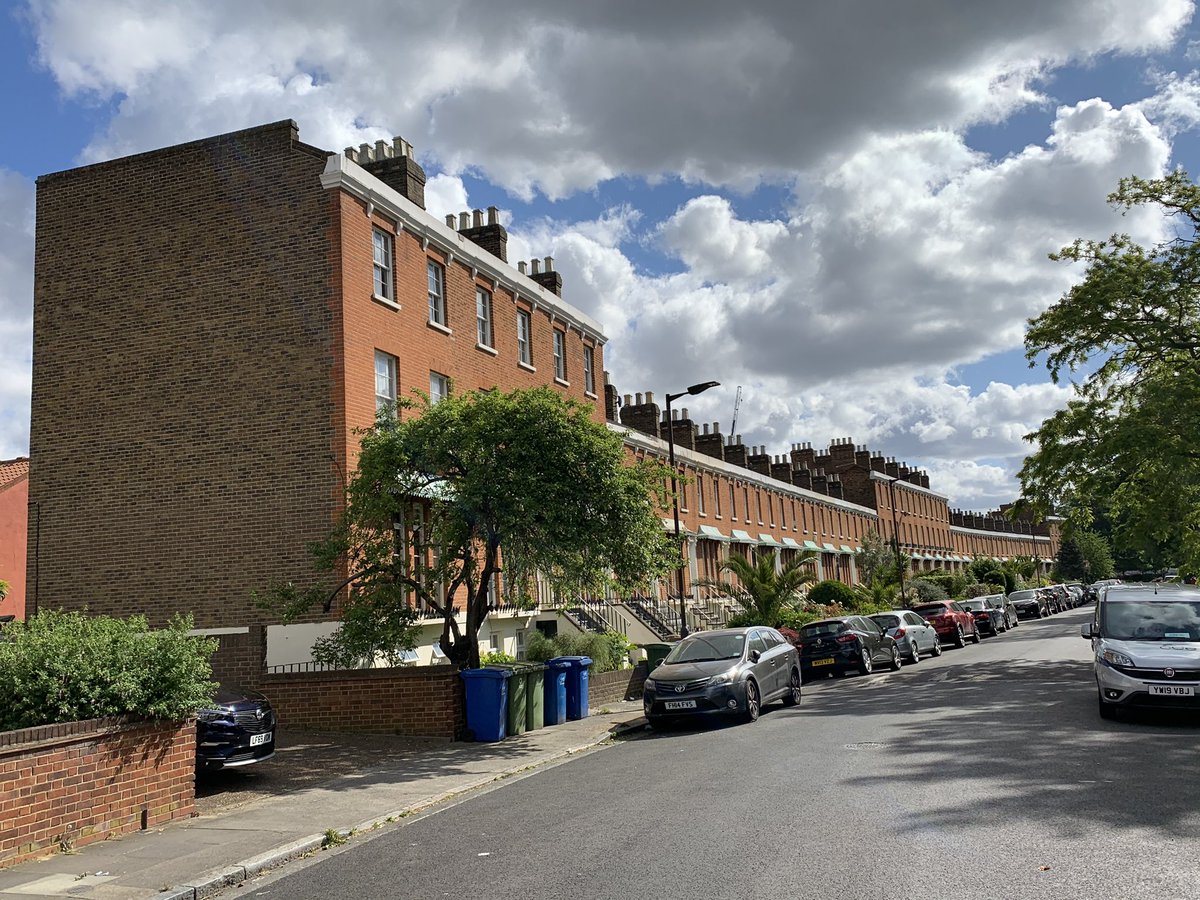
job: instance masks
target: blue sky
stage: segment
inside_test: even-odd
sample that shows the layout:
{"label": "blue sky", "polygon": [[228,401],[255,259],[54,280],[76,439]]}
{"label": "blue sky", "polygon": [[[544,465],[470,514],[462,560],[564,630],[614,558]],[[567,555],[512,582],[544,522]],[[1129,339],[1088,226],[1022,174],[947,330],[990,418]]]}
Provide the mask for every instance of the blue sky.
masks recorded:
{"label": "blue sky", "polygon": [[272,0],[248,6],[220,0],[200,5],[142,0],[9,3],[0,17],[0,199],[0,459],[28,452],[34,178],[45,172],[287,117],[299,122],[302,139],[332,149],[400,134],[414,144],[429,174],[428,206],[436,214],[497,204],[509,223],[511,259],[555,255],[568,299],[606,325],[606,364],[620,392],[665,391],[710,378],[723,383],[693,403],[694,419],[729,423],[738,384],[745,393],[738,424],[745,442],[784,452],[792,442],[846,437],[930,470],[934,486],[959,506],[982,510],[1013,498],[1026,434],[1070,395],[1024,363],[1022,323],[1054,301],[1079,273],[1045,260],[1048,252],[1078,236],[1100,237],[1120,228],[1152,242],[1162,223],[1115,216],[1103,202],[1123,174],[1157,175],[1177,164],[1196,172],[1200,96],[1191,47],[1200,37],[1191,0],[1075,0],[926,5],[920,11],[882,0],[848,0],[798,14],[789,1],[662,6],[447,3],[438,6],[359,0],[335,23],[321,4]]}

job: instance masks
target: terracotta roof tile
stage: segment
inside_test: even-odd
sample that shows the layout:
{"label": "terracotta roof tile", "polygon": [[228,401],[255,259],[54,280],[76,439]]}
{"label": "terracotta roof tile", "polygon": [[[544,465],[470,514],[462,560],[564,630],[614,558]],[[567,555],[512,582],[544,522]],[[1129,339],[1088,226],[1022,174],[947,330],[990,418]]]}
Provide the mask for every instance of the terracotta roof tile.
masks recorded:
{"label": "terracotta roof tile", "polygon": [[30,460],[24,456],[9,460],[0,460],[0,488],[23,477],[28,475],[30,466]]}

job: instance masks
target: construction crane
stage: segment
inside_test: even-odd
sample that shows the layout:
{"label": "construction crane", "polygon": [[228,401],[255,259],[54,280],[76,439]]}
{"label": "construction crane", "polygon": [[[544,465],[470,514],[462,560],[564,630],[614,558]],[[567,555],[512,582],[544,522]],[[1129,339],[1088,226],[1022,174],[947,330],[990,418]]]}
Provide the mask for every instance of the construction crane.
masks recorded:
{"label": "construction crane", "polygon": [[732,420],[729,433],[731,436],[736,434],[736,427],[739,409],[743,393],[742,386],[738,384],[736,392]]}

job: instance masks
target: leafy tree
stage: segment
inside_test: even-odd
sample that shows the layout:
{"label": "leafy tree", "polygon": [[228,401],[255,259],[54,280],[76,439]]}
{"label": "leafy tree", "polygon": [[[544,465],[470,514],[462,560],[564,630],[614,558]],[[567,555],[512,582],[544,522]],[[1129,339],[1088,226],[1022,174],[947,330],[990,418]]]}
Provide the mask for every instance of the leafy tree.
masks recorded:
{"label": "leafy tree", "polygon": [[1064,538],[1056,562],[1057,574],[1060,579],[1066,581],[1081,581],[1087,583],[1114,576],[1114,566],[1112,556],[1107,543],[1103,537],[1091,531],[1076,531]]}
{"label": "leafy tree", "polygon": [[1200,449],[1195,440],[1195,424],[1200,418],[1200,293],[1200,189],[1180,170],[1160,179],[1124,178],[1108,201],[1125,212],[1161,212],[1170,235],[1147,249],[1124,234],[1101,241],[1077,241],[1051,258],[1086,264],[1085,276],[1054,305],[1030,322],[1025,345],[1031,366],[1042,356],[1054,381],[1070,375],[1076,388],[1075,397],[1029,437],[1038,447],[1027,459],[1020,475],[1028,499],[1040,514],[1061,508],[1073,524],[1086,529],[1098,501],[1108,506],[1115,546],[1145,552],[1174,543],[1177,564],[1200,566]]}
{"label": "leafy tree", "polygon": [[970,582],[968,575],[956,572],[950,572],[943,570],[934,570],[922,574],[920,579],[939,585],[949,597],[961,597]]}
{"label": "leafy tree", "polygon": [[990,557],[977,557],[969,565],[970,570],[979,583],[1002,586],[1003,592],[1008,593],[1020,589],[1020,578],[1012,566]]}
{"label": "leafy tree", "polygon": [[303,589],[290,585],[274,586],[268,599],[290,619],[321,603],[327,611],[343,592],[340,629],[314,646],[314,659],[344,666],[381,655],[389,660],[415,644],[414,599],[442,615],[441,648],[458,667],[479,666],[478,632],[489,612],[489,600],[501,592],[514,603],[532,603],[535,578],[550,586],[557,596],[569,598],[610,589],[623,593],[643,589],[677,565],[680,553],[664,530],[656,507],[666,469],[656,463],[628,463],[621,438],[593,419],[592,407],[565,399],[548,387],[506,393],[489,389],[450,396],[436,403],[400,401],[394,415],[385,413],[363,437],[357,468],[349,483],[344,514],[327,541],[315,549],[318,566],[335,577]]}
{"label": "leafy tree", "polygon": [[1007,593],[1004,585],[993,583],[980,583],[976,582],[967,586],[963,595],[963,599],[972,599],[1002,592]]}
{"label": "leafy tree", "polygon": [[776,627],[780,624],[783,611],[794,607],[799,598],[799,587],[817,580],[811,566],[816,557],[816,551],[801,551],[777,573],[775,556],[769,553],[760,554],[754,563],[736,552],[721,564],[720,571],[734,576],[738,581],[706,579],[697,582],[701,586],[713,588],[719,594],[735,600],[743,606],[745,613],[738,616],[739,621],[746,620],[744,624],[758,624]]}
{"label": "leafy tree", "polygon": [[1079,581],[1088,580],[1087,562],[1079,545],[1073,537],[1065,537],[1062,542],[1056,560],[1056,577],[1062,581]]}
{"label": "leafy tree", "polygon": [[873,529],[869,529],[861,538],[861,547],[855,554],[856,569],[862,582],[871,583],[881,579],[886,582],[898,582],[898,571],[895,551],[893,545],[885,540]]}
{"label": "leafy tree", "polygon": [[941,585],[922,577],[913,581],[911,586],[915,594],[915,602],[923,603],[945,601],[949,599],[949,594]]}
{"label": "leafy tree", "polygon": [[805,599],[808,603],[826,606],[839,605],[849,607],[855,602],[855,596],[852,589],[839,580],[828,579],[816,583],[808,592]]}
{"label": "leafy tree", "polygon": [[878,577],[875,580],[858,584],[852,590],[853,599],[849,606],[855,613],[863,614],[892,608],[898,594],[898,583]]}

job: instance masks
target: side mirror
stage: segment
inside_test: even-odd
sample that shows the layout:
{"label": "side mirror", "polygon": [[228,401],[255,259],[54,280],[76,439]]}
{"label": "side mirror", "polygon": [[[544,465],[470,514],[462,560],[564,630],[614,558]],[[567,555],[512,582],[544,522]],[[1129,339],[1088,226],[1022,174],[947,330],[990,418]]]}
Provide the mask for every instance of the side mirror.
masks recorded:
{"label": "side mirror", "polygon": [[924,625],[928,627],[934,627],[933,623],[929,620],[924,620]]}
{"label": "side mirror", "polygon": [[1097,636],[1095,632],[1094,625],[1092,622],[1082,623],[1080,631],[1083,638],[1090,639]]}
{"label": "side mirror", "polygon": [[761,656],[760,651],[756,650],[750,650],[749,658],[752,663],[756,663],[760,660]]}

